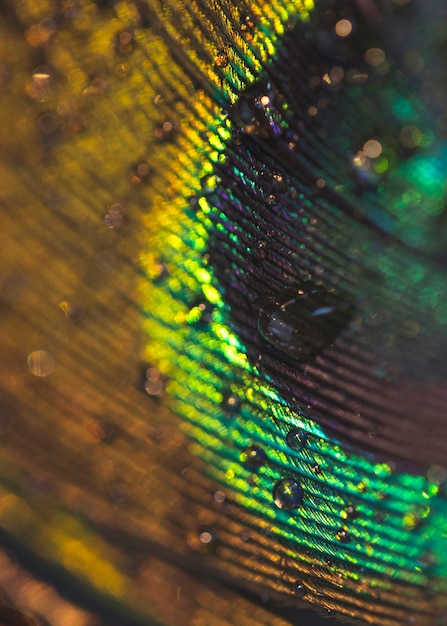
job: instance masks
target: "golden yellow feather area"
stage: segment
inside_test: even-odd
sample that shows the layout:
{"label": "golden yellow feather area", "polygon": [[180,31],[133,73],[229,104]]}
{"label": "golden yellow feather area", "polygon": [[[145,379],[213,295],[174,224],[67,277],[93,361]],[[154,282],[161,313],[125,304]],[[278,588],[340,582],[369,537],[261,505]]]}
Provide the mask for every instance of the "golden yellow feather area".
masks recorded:
{"label": "golden yellow feather area", "polygon": [[[147,248],[148,231],[154,231],[157,198],[177,198],[185,182],[172,174],[195,159],[184,151],[192,142],[179,132],[189,115],[178,95],[194,96],[195,87],[175,63],[162,38],[151,25],[161,8],[148,10],[145,2],[21,1],[4,3],[0,12],[0,197],[1,217],[0,240],[0,434],[1,592],[11,603],[36,619],[59,626],[102,624],[97,614],[111,617],[106,623],[184,625],[285,624],[269,611],[200,575],[200,555],[208,549],[203,529],[225,521],[225,502],[216,495],[218,487],[203,477],[200,461],[190,455],[177,419],[156,395],[148,396],[140,379],[150,364],[144,363],[140,288],[142,271],[155,277],[157,260]],[[203,49],[212,63],[198,59],[211,88],[220,88],[216,57],[226,47],[217,28]],[[284,16],[270,14],[269,2],[255,5],[265,21],[277,20],[279,30]],[[234,537],[248,534],[253,521],[248,517],[227,531]],[[218,109],[204,92],[198,93],[198,105],[213,116]],[[194,574],[181,571],[175,563],[198,559]],[[259,527],[251,531],[270,553],[274,549]],[[242,561],[258,558],[248,542]],[[198,19],[197,5],[190,13],[182,11],[182,20]],[[239,9],[227,2],[228,23]],[[261,564],[252,582],[264,582]],[[256,62],[258,66],[269,52],[267,43]],[[250,48],[250,31],[239,46]],[[243,567],[226,574],[242,577]],[[19,555],[19,561],[9,555],[11,549]],[[199,137],[201,128],[189,131]]]}

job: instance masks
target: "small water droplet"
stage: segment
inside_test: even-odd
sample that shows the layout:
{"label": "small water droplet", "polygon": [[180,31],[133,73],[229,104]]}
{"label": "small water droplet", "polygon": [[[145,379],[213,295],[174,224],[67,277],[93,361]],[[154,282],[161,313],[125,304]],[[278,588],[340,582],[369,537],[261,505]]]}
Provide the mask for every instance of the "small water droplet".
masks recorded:
{"label": "small water droplet", "polygon": [[85,311],[84,306],[80,302],[67,300],[64,300],[59,303],[60,308],[68,320],[76,324],[80,323],[84,317]]}
{"label": "small water droplet", "polygon": [[268,251],[267,242],[263,240],[259,240],[261,241],[256,242],[252,248],[252,253],[254,257],[258,260],[263,260],[267,257]]}
{"label": "small water droplet", "polygon": [[214,306],[209,302],[205,300],[197,300],[191,307],[189,311],[186,316],[186,321],[190,324],[194,324],[198,326],[203,326],[208,324],[212,321],[212,317]]}
{"label": "small water droplet", "polygon": [[190,548],[202,554],[208,554],[214,551],[218,542],[216,533],[211,527],[200,527],[197,532],[191,531],[187,536],[187,542]]}
{"label": "small water droplet", "polygon": [[106,419],[98,419],[94,425],[94,430],[95,438],[97,442],[104,442],[111,441],[115,432],[115,428],[114,424],[110,421]]}
{"label": "small water droplet", "polygon": [[341,513],[341,517],[344,519],[353,519],[357,518],[358,514],[358,512],[356,508],[353,504],[347,504]]}
{"label": "small water droplet", "polygon": [[244,92],[241,95],[235,106],[235,121],[247,134],[262,139],[266,139],[280,136],[282,134],[281,121],[281,117],[278,108],[281,98],[280,96],[270,83],[265,84],[259,83],[250,87]]}
{"label": "small water droplet", "polygon": [[308,591],[308,590],[305,585],[301,582],[297,582],[293,587],[293,591],[294,595],[301,599],[305,597]]}
{"label": "small water droplet", "polygon": [[214,499],[218,504],[222,504],[225,500],[226,497],[224,492],[220,490],[217,490],[214,495]]}
{"label": "small water droplet", "polygon": [[350,542],[351,538],[349,531],[345,529],[339,529],[337,532],[336,536],[337,540],[341,543],[346,544]]}
{"label": "small water droplet", "polygon": [[266,454],[263,449],[257,446],[253,445],[244,450],[241,455],[241,461],[245,466],[251,470],[255,470],[265,464],[267,460]]}
{"label": "small water droplet", "polygon": [[352,317],[353,309],[341,296],[333,291],[327,291],[308,283],[285,293],[274,301],[271,301],[260,308],[258,316],[258,329],[263,338],[283,352],[294,358],[304,360],[314,357],[322,350],[333,343]]}
{"label": "small water droplet", "polygon": [[241,405],[241,400],[238,395],[231,392],[230,393],[224,394],[221,405],[223,410],[227,413],[233,415],[237,414],[239,412]]}
{"label": "small water droplet", "polygon": [[165,378],[157,368],[152,366],[146,370],[146,379],[144,383],[144,388],[147,394],[151,396],[161,396],[165,390],[166,382]]}
{"label": "small water droplet", "polygon": [[312,467],[313,472],[316,474],[320,474],[322,470],[320,465],[318,464],[314,464]]}
{"label": "small water droplet", "polygon": [[115,229],[119,228],[122,224],[125,213],[125,209],[123,205],[119,203],[114,203],[109,207],[108,211],[104,217],[104,221],[106,226],[111,229]]}
{"label": "small water droplet", "polygon": [[157,141],[161,143],[166,143],[171,142],[176,138],[177,129],[174,123],[169,120],[165,120],[157,125],[154,129],[154,137]]}
{"label": "small water droplet", "polygon": [[436,485],[442,485],[446,481],[447,473],[445,468],[439,465],[433,465],[428,469],[427,474],[427,479],[432,483]]}
{"label": "small water droplet", "polygon": [[246,14],[241,16],[240,25],[240,29],[242,33],[247,39],[251,39],[253,35],[255,28],[255,23],[253,18],[250,14]]}
{"label": "small water droplet", "polygon": [[131,182],[135,184],[139,184],[143,182],[148,180],[150,175],[151,169],[149,165],[146,161],[142,161],[136,165],[131,171],[130,178],[131,178]]}
{"label": "small water droplet", "polygon": [[304,431],[300,429],[292,429],[287,433],[286,438],[286,443],[291,449],[298,450],[302,448],[306,445],[308,438],[308,434]]}
{"label": "small water droplet", "polygon": [[303,490],[299,483],[293,479],[284,478],[278,481],[275,485],[273,491],[273,497],[275,505],[279,508],[285,510],[290,510],[298,507],[302,504],[303,498]]}
{"label": "small water droplet", "polygon": [[116,37],[115,48],[115,52],[121,56],[126,56],[130,55],[133,50],[135,46],[135,39],[133,34],[130,30],[126,30],[119,33]]}
{"label": "small water droplet", "polygon": [[47,376],[51,374],[54,368],[55,362],[54,357],[48,352],[44,350],[37,350],[29,354],[28,359],[28,367],[30,371],[34,376],[42,378]]}
{"label": "small water droplet", "polygon": [[228,66],[228,56],[225,51],[221,50],[216,54],[214,62],[217,67],[224,68]]}

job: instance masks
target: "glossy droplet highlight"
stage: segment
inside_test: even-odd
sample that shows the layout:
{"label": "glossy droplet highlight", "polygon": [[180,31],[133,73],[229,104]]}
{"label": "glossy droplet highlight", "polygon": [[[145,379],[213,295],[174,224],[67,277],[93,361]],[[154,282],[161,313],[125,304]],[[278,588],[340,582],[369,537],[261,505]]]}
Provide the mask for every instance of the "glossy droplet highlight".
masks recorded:
{"label": "glossy droplet highlight", "polygon": [[207,301],[199,300],[194,303],[191,307],[190,311],[186,314],[186,321],[190,324],[194,324],[199,326],[209,324],[212,320],[212,315],[214,307],[211,303]]}
{"label": "glossy droplet highlight", "polygon": [[299,483],[293,479],[284,478],[278,481],[275,485],[273,491],[273,497],[275,505],[280,509],[289,510],[299,507],[302,503],[303,499],[303,490]]}
{"label": "glossy droplet highlight", "polygon": [[305,360],[315,357],[320,351],[333,343],[344,328],[348,325],[353,313],[353,308],[343,299],[341,295],[332,290],[328,291],[311,285],[304,285],[288,292],[281,297],[264,305],[259,311],[258,320],[258,329],[262,337],[281,351],[296,359]]}
{"label": "glossy droplet highlight", "polygon": [[263,260],[267,257],[268,251],[267,241],[261,240],[255,243],[252,248],[252,253],[254,258],[258,260]]}
{"label": "glossy droplet highlight", "polygon": [[243,92],[235,106],[234,114],[236,123],[242,128],[245,133],[261,139],[265,139],[277,137],[281,135],[282,131],[280,122],[281,118],[279,108],[281,97],[269,82],[265,84],[260,83],[252,86],[244,92]]}
{"label": "glossy droplet highlight", "polygon": [[216,55],[215,60],[215,64],[217,67],[224,68],[228,66],[228,56],[225,51],[219,51]]}
{"label": "glossy droplet highlight", "polygon": [[296,597],[300,598],[304,598],[307,593],[307,588],[303,583],[299,582],[298,582],[294,585],[293,589],[293,592]]}
{"label": "glossy droplet highlight", "polygon": [[227,413],[233,415],[238,413],[240,409],[241,403],[241,399],[235,394],[230,392],[224,395],[222,401],[221,405],[223,410]]}
{"label": "glossy droplet highlight", "polygon": [[252,470],[256,470],[267,462],[267,458],[266,454],[263,449],[257,446],[253,445],[244,450],[241,455],[241,462],[248,468]]}
{"label": "glossy droplet highlight", "polygon": [[353,504],[347,504],[341,513],[341,517],[344,519],[354,519],[358,516],[358,512],[356,508]]}
{"label": "glossy droplet highlight", "polygon": [[217,537],[214,529],[207,527],[202,527],[197,531],[192,531],[187,534],[187,545],[193,550],[201,554],[208,554],[213,552],[217,544]]}
{"label": "glossy droplet highlight", "polygon": [[291,449],[298,450],[302,448],[306,445],[308,438],[308,434],[304,431],[300,429],[292,429],[287,433],[286,438],[286,443]]}
{"label": "glossy droplet highlight", "polygon": [[340,529],[339,531],[338,529],[336,536],[337,540],[341,543],[346,544],[350,542],[351,538],[349,531],[345,529]]}

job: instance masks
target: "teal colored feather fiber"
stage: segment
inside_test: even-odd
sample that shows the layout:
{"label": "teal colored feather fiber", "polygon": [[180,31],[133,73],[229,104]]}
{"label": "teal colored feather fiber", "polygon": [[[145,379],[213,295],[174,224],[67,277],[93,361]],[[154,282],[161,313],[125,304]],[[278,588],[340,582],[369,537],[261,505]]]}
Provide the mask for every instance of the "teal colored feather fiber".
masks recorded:
{"label": "teal colored feather fiber", "polygon": [[[412,76],[403,76],[392,56],[386,59],[378,38],[357,24],[357,36],[351,48],[336,34],[337,14],[326,3],[319,3],[307,24],[285,34],[263,70],[247,81],[237,58],[225,57],[224,79],[244,82],[231,100],[221,95],[226,113],[210,125],[200,168],[192,176],[189,202],[179,211],[178,224],[168,223],[160,242],[150,241],[170,272],[151,293],[147,329],[152,338],[147,354],[169,379],[167,388],[174,410],[184,417],[192,452],[207,462],[207,473],[219,484],[232,508],[226,523],[246,517],[258,531],[266,530],[277,546],[274,554],[263,554],[257,562],[245,560],[243,543],[224,527],[214,530],[221,537],[210,562],[222,572],[235,571],[241,585],[256,583],[294,602],[306,601],[375,623],[435,623],[444,610],[446,564],[442,546],[446,505],[442,482],[443,445],[431,442],[419,459],[413,456],[420,444],[401,435],[440,419],[445,406],[441,389],[431,407],[424,396],[433,392],[431,381],[443,372],[445,272],[427,235],[443,201],[443,143],[436,143]],[[346,321],[340,312],[336,334],[308,318],[313,312],[298,303],[284,323],[285,302],[305,290],[320,294],[319,309],[348,301],[354,310]],[[305,334],[316,328],[316,348],[297,356]],[[268,303],[273,331],[261,333],[258,315]],[[359,18],[356,7],[346,5],[337,18],[347,15],[350,26]],[[404,134],[420,131],[420,143],[409,148]],[[439,293],[435,303],[426,304],[427,293]],[[426,476],[423,466],[427,461],[433,466]],[[294,432],[302,443],[290,443]]]}

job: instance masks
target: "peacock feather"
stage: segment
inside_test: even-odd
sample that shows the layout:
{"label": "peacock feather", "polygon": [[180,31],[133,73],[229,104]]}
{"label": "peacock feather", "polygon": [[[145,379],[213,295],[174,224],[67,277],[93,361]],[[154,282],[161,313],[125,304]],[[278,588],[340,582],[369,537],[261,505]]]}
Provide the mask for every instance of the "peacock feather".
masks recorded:
{"label": "peacock feather", "polygon": [[446,9],[441,1],[302,0],[266,2],[156,1],[24,0],[1,7],[2,160],[2,295],[4,371],[0,381],[3,434],[0,493],[4,599],[49,624],[103,624],[225,625],[312,623],[308,607],[358,623],[439,625],[447,619],[445,387],[446,364],[447,278],[445,271],[445,91],[443,84]]}

